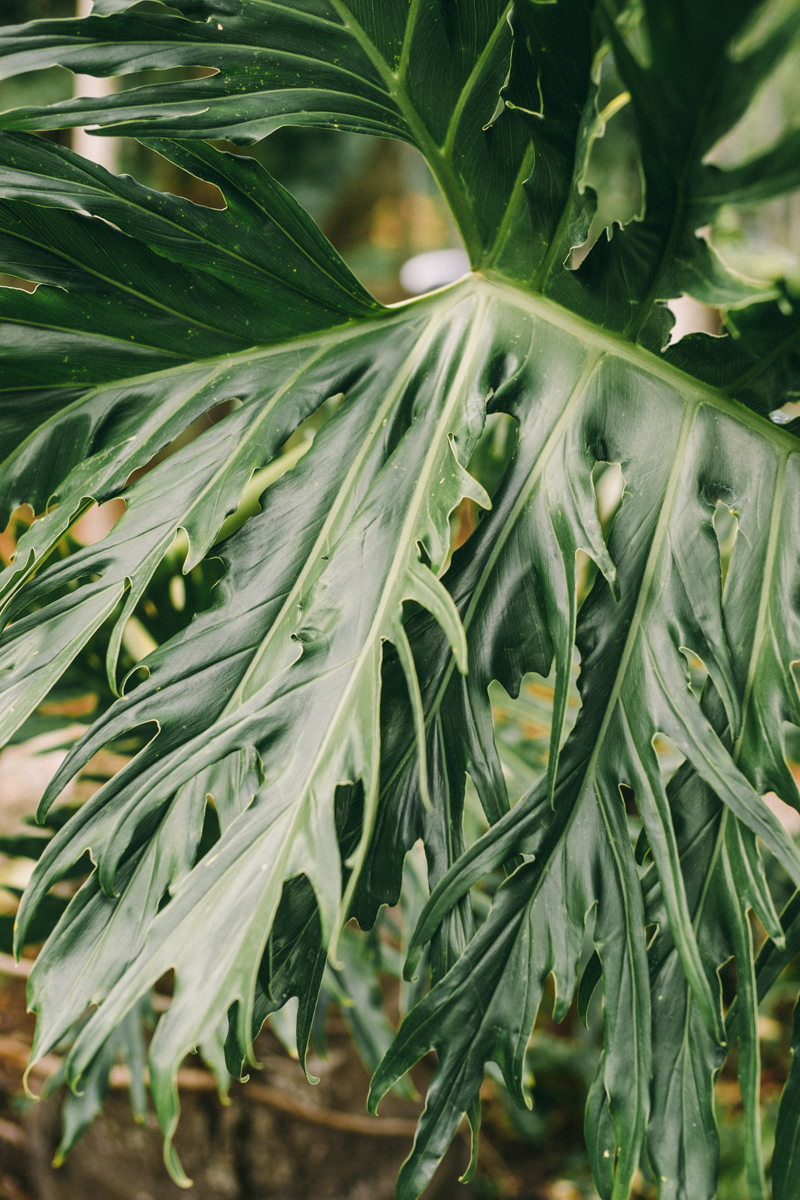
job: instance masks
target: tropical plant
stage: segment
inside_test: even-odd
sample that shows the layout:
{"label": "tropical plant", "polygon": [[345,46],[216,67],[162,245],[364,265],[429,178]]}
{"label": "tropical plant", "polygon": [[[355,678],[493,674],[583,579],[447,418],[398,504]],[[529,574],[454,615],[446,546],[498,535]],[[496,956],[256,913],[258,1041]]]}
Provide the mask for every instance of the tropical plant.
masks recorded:
{"label": "tropical plant", "polygon": [[[526,1104],[523,1057],[548,975],[555,979],[555,1019],[603,985],[604,1048],[586,1108],[586,1139],[598,1193],[623,1200],[646,1148],[661,1198],[714,1195],[718,1156],[712,1084],[737,1041],[750,1195],[767,1195],[759,1136],[758,1001],[800,947],[800,901],[776,913],[757,838],[798,886],[800,854],[762,795],[800,806],[784,750],[785,723],[800,724],[795,664],[800,654],[800,443],[788,403],[797,395],[799,315],[791,279],[748,278],[718,255],[712,232],[720,214],[761,204],[800,186],[800,131],[791,128],[759,157],[723,170],[706,156],[743,117],[800,29],[799,7],[748,0],[554,0],[169,0],[95,0],[93,16],[4,28],[0,43],[5,75],[56,64],[94,75],[203,65],[213,74],[3,114],[0,218],[4,270],[43,286],[3,291],[2,524],[24,503],[37,514],[0,579],[5,626],[0,647],[4,737],[31,715],[88,641],[113,617],[106,672],[115,699],[71,752],[40,801],[42,822],[65,784],[104,744],[144,730],[144,747],[47,840],[17,915],[18,952],[53,888],[89,851],[94,867],[38,956],[30,981],[37,1059],[73,1033],[64,1076],[79,1091],[157,979],[174,967],[174,996],[149,1045],[149,1081],[173,1179],[187,1183],[171,1143],[178,1118],[177,1069],[189,1048],[224,1044],[229,1070],[239,1075],[265,1016],[298,996],[297,1046],[304,1055],[326,965],[347,961],[346,921],[368,928],[400,896],[405,856],[423,840],[430,892],[408,948],[407,978],[428,946],[432,987],[410,1011],[372,1078],[371,1107],[431,1048],[439,1062],[397,1194],[417,1198],[466,1114],[477,1134],[485,1062],[497,1063],[511,1096]],[[209,138],[247,144],[286,124],[329,127],[405,140],[422,151],[450,207],[473,266],[467,277],[435,293],[385,309],[364,290],[303,210],[250,158],[213,149]],[[145,658],[134,681],[118,681],[121,634],[177,537],[185,573],[214,551],[226,568],[209,606]],[[222,191],[228,208],[214,211],[111,174],[31,132],[90,125],[132,136]],[[494,680],[515,696],[526,672],[549,675],[555,680],[547,770],[512,807],[498,754],[488,692]],[[643,205],[633,220],[586,245],[599,197],[589,181],[593,147],[623,110],[638,141]],[[246,488],[323,403],[328,417],[306,454],[261,496],[261,510],[217,545]],[[800,1197],[797,1061],[783,1098],[771,1171],[775,1198]],[[468,469],[490,415],[514,420],[517,439],[491,497]],[[55,551],[88,505],[122,494],[126,512],[104,540],[61,558]],[[685,293],[722,311],[722,336],[692,334],[671,345],[669,300]],[[602,463],[620,464],[625,493],[613,524],[599,521],[594,480]],[[228,415],[146,473],[128,481],[197,417],[226,401]],[[478,792],[489,829],[467,848],[462,831],[466,776]],[[466,502],[484,510],[473,533],[451,556],[450,514]],[[506,875],[477,929],[469,889],[498,868]],[[580,716],[563,741],[574,649],[580,654]],[[723,1015],[718,971],[733,958],[739,986],[734,1006]],[[666,737],[683,760],[665,784],[655,747]],[[591,559],[584,600],[577,585],[576,552]],[[768,934],[755,959],[751,912]],[[642,821],[634,847],[626,808]]]}

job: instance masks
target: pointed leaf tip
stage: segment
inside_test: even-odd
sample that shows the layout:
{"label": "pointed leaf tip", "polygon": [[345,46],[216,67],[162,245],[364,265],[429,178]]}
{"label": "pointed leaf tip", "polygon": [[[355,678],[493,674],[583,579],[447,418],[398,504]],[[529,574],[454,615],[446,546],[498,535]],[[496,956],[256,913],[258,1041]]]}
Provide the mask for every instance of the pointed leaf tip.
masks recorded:
{"label": "pointed leaf tip", "polygon": [[402,598],[417,602],[435,617],[448,639],[456,659],[457,666],[462,674],[467,674],[467,638],[461,619],[452,597],[443,584],[426,565],[417,559],[411,563],[406,572]]}

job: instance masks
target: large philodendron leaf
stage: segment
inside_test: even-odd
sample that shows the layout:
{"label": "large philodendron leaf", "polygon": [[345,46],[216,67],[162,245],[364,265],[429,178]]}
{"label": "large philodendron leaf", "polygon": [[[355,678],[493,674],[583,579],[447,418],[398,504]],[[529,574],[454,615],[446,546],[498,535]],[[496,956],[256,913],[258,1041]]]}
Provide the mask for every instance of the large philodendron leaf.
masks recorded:
{"label": "large philodendron leaf", "polygon": [[[171,1127],[175,1066],[190,1046],[206,1038],[236,999],[241,1002],[240,1042],[247,1051],[256,971],[284,881],[303,870],[315,888],[326,941],[333,931],[341,899],[333,803],[338,782],[365,781],[363,835],[354,855],[356,866],[365,851],[376,804],[381,645],[386,638],[403,648],[402,603],[410,599],[433,611],[446,629],[462,670],[466,668],[461,628],[451,600],[433,574],[447,553],[447,516],[465,494],[481,501],[483,492],[459,465],[458,453],[468,453],[481,428],[482,372],[477,361],[478,337],[465,352],[466,337],[482,322],[489,296],[472,293],[446,297],[444,321],[433,321],[389,386],[372,388],[363,403],[347,399],[295,473],[274,488],[264,512],[229,543],[242,545],[232,580],[215,609],[191,627],[188,662],[178,653],[151,663],[151,678],[111,711],[99,737],[153,718],[162,726],[152,750],[81,810],[66,839],[49,845],[38,876],[43,890],[63,872],[79,840],[92,844],[102,893],[92,880],[69,909],[62,936],[74,942],[67,968],[72,978],[83,939],[85,964],[68,996],[62,980],[56,1012],[48,1002],[57,973],[39,961],[43,991],[33,1000],[41,1015],[36,1053],[62,1035],[54,1031],[109,989],[122,968],[128,970],[101,1009],[109,1016],[142,967],[148,974],[164,956],[177,966],[176,998],[153,1043],[150,1074],[163,1122]],[[187,870],[169,849],[182,823],[173,806],[190,803],[192,790],[204,806],[206,790],[216,797],[224,833],[213,854],[195,868],[148,931],[142,912],[154,917],[165,888]],[[250,746],[259,752],[262,772],[226,780],[222,797],[210,780],[187,788],[204,766]],[[133,911],[145,942],[140,961],[127,924]],[[191,725],[171,710],[178,693],[191,702]],[[19,916],[20,937],[37,901],[36,886]],[[314,487],[317,517],[297,498]],[[197,654],[206,634],[219,662]],[[348,618],[345,603],[354,586],[360,603]],[[412,658],[405,664],[412,695],[417,687]],[[219,938],[207,923],[212,911],[219,922]],[[105,937],[97,939],[97,921],[104,917]],[[219,959],[220,937],[228,946],[223,961]],[[207,952],[199,955],[192,928]],[[279,529],[284,554],[272,536]]]}
{"label": "large philodendron leaf", "polygon": [[[460,1084],[434,1083],[415,1165],[405,1176],[408,1195],[418,1192],[479,1086],[484,1059],[497,1056],[518,1095],[521,1055],[546,974],[556,971],[562,1012],[574,989],[585,916],[597,904],[595,932],[608,993],[628,998],[607,1030],[607,1052],[590,1118],[596,1124],[598,1171],[620,1146],[616,1192],[623,1195],[638,1155],[648,1110],[649,1044],[630,1040],[630,1026],[646,1026],[650,1003],[642,904],[618,786],[632,786],[647,829],[681,966],[713,1038],[716,1007],[692,924],[673,812],[662,786],[652,739],[665,731],[746,827],[758,832],[800,882],[799,857],[689,690],[683,651],[702,655],[743,739],[769,706],[796,720],[797,704],[782,666],[798,638],[794,567],[773,552],[786,529],[792,544],[797,464],[795,439],[776,429],[761,433],[759,419],[622,342],[616,344],[542,301],[513,301],[508,292],[478,280],[453,288],[439,322],[458,331],[466,304],[472,345],[514,344],[517,353],[499,375],[483,374],[476,400],[490,391],[522,421],[521,449],[472,545],[453,566],[453,593],[474,651],[471,678],[479,698],[482,680],[547,665],[554,643],[562,662],[573,632],[556,619],[563,608],[521,564],[559,551],[565,580],[576,548],[586,549],[614,577],[596,519],[590,469],[599,453],[623,461],[627,492],[609,547],[621,599],[601,587],[584,609],[578,632],[585,708],[562,756],[552,808],[546,784],[497,823],[437,891],[421,937],[475,878],[520,850],[536,854],[486,927],[407,1023],[375,1086],[436,1044],[446,1081],[452,1056]],[[39,898],[90,845],[100,872],[78,895],[33,975],[33,999],[40,1017],[37,1053],[46,1052],[91,1002],[106,998],[75,1045],[72,1070],[79,1073],[135,999],[171,964],[177,967],[178,1000],[153,1045],[153,1079],[163,1120],[175,1120],[169,1079],[185,1049],[214,1029],[234,999],[245,1005],[239,1036],[247,1047],[247,998],[282,880],[302,868],[324,904],[336,842],[308,844],[323,816],[299,818],[312,793],[327,794],[332,823],[334,785],[347,777],[368,780],[367,759],[325,762],[328,785],[318,782],[310,748],[332,728],[343,736],[342,699],[353,686],[353,629],[324,615],[355,578],[347,547],[385,511],[380,481],[397,490],[414,423],[373,480],[338,541],[334,524],[357,480],[346,454],[370,458],[361,420],[381,432],[387,400],[376,409],[363,397],[342,407],[293,474],[271,489],[265,509],[226,544],[231,573],[217,607],[151,658],[151,677],[113,707],[53,782],[51,796],[99,744],[132,727],[156,719],[160,735],[50,842],[21,912],[21,929]],[[470,733],[450,652],[439,662],[412,633],[429,735],[430,791],[435,813],[443,806],[441,755],[458,753],[458,731]],[[723,617],[718,550],[711,523],[717,496],[737,496],[742,526],[726,584],[734,614]],[[215,796],[225,832],[213,855],[194,868],[174,848],[188,821],[199,836],[206,791]],[[538,604],[528,610],[541,647],[522,641],[512,671],[481,656],[480,646],[508,646],[506,605],[524,603],[525,587]],[[263,769],[202,782],[201,767],[249,745],[259,753]],[[777,721],[753,783],[787,792]],[[397,795],[418,795],[416,787],[396,783],[382,790],[376,851]],[[276,601],[264,601],[264,547],[291,573],[274,582]],[[322,476],[338,490],[320,493],[318,525],[299,499]],[[296,604],[325,544],[329,555],[301,615]],[[738,672],[754,653],[762,657],[758,698]],[[661,434],[653,446],[643,410],[657,397]],[[496,991],[505,1017],[474,1007],[476,989],[487,998]],[[378,697],[371,684],[360,718],[367,738]],[[741,623],[735,656],[729,651],[725,621]],[[222,681],[234,697],[222,711],[211,702]],[[428,1004],[439,1013],[432,1043],[422,1018]],[[434,823],[419,807],[410,840]],[[758,913],[776,938],[781,932],[764,901]],[[328,583],[340,552],[347,584]],[[171,884],[175,898],[157,917],[159,899]],[[295,629],[305,644],[299,659],[288,637]],[[454,1016],[443,1022],[439,1006],[446,994]],[[571,487],[563,463],[577,463]],[[377,770],[377,741],[366,747]],[[515,996],[521,986],[529,997],[527,1009]],[[291,513],[307,527],[299,539]],[[444,1114],[435,1098],[446,1088]],[[610,1112],[614,1133],[603,1133]]]}
{"label": "large philodendron leaf", "polygon": [[[378,7],[366,0],[296,0],[288,5],[255,0],[178,0],[163,11],[115,3],[94,5],[96,14],[81,21],[40,21],[0,31],[0,73],[10,74],[56,63],[97,76],[187,65],[215,68],[212,77],[132,89],[43,108],[11,110],[1,120],[7,129],[60,128],[95,122],[136,136],[223,137],[249,142],[284,124],[314,125],[375,133],[408,141],[423,151],[448,200],[474,266],[495,267],[609,328],[625,331],[660,350],[672,320],[660,302],[684,292],[723,308],[777,297],[776,288],[731,272],[699,233],[722,207],[760,204],[800,183],[795,133],[745,167],[727,171],[703,162],[714,143],[735,125],[800,28],[800,11],[794,7],[740,54],[736,45],[762,4],[753,0],[676,7],[674,0],[647,0],[633,15],[625,9],[617,23],[613,0],[483,1],[459,8],[441,0],[387,0]],[[612,112],[630,101],[640,129],[646,206],[643,217],[600,243],[578,271],[568,270],[572,249],[584,242],[594,209],[593,191],[586,184],[590,148]],[[598,111],[597,58],[612,47],[622,90]]]}
{"label": "large philodendron leaf", "polygon": [[[782,722],[800,717],[796,685],[786,670],[800,638],[800,623],[793,599],[798,564],[795,552],[779,562],[774,548],[796,544],[797,452],[790,438],[775,459],[746,416],[720,421],[688,380],[668,376],[653,362],[643,386],[635,353],[620,345],[597,354],[585,332],[581,340],[592,369],[557,387],[567,357],[556,333],[549,333],[540,356],[530,347],[527,385],[498,398],[520,421],[520,444],[513,463],[470,545],[458,553],[448,580],[466,628],[471,667],[466,681],[456,680],[446,659],[433,660],[429,621],[410,640],[425,673],[430,740],[440,738],[489,799],[493,778],[476,767],[475,736],[490,720],[485,687],[493,677],[515,690],[525,670],[547,668],[551,652],[544,635],[556,633],[567,602],[547,604],[547,587],[537,580],[537,566],[549,546],[548,581],[564,576],[578,546],[597,554],[585,533],[595,507],[588,483],[595,458],[622,462],[626,493],[608,545],[620,593],[596,585],[577,622],[583,710],[562,752],[552,809],[545,779],[461,858],[435,890],[414,941],[420,948],[470,884],[520,851],[536,856],[497,893],[497,911],[426,1000],[409,1017],[374,1082],[375,1096],[433,1046],[441,1060],[405,1179],[409,1195],[416,1194],[478,1089],[485,1059],[501,1064],[510,1090],[521,1100],[522,1055],[544,981],[552,971],[557,981],[557,1017],[570,1005],[587,915],[597,906],[595,931],[607,996],[606,1055],[587,1116],[589,1143],[603,1135],[594,1160],[602,1194],[626,1196],[644,1132],[651,1054],[629,1036],[650,1009],[643,909],[632,856],[621,829],[621,784],[632,789],[652,852],[678,979],[689,984],[703,1039],[721,1041],[721,1015],[713,983],[718,947],[699,944],[692,915],[696,872],[681,861],[681,808],[666,795],[653,743],[658,733],[668,735],[702,781],[746,827],[763,837],[797,880],[798,852],[759,797],[769,787],[796,803],[796,791],[783,759]],[[745,850],[737,851],[728,892],[737,919],[751,904],[775,938],[781,928]],[[735,749],[719,737],[690,688],[685,653],[700,656],[724,702],[721,728],[738,731]],[[719,554],[712,524],[717,500],[735,498],[740,525],[723,604]],[[383,821],[402,830],[406,774],[416,769],[412,745],[385,788]],[[658,1161],[674,1142],[675,1124],[665,1123],[654,1156]],[[565,627],[555,654],[564,663],[573,640]],[[658,434],[643,413],[642,404],[658,406]],[[508,614],[525,610],[526,622],[511,627]],[[624,949],[615,939],[639,926]],[[773,529],[773,542],[760,531],[765,519]],[[578,503],[582,446],[584,495]],[[613,1130],[604,1130],[604,1109],[613,1117]],[[744,954],[740,927],[734,952]]]}
{"label": "large philodendron leaf", "polygon": [[[212,549],[254,472],[281,467],[281,446],[323,404],[328,418],[306,454],[261,496],[261,511],[213,550],[225,567],[211,607],[145,658],[140,676],[92,726],[46,789],[40,813],[104,743],[146,727],[152,740],[48,841],[18,913],[18,947],[46,896],[90,850],[96,869],[73,898],[30,975],[38,1058],[72,1032],[66,1080],[101,1079],[115,1035],[156,979],[174,968],[176,993],[149,1046],[150,1082],[174,1178],[187,1183],[170,1143],[178,1117],[177,1068],[190,1047],[215,1044],[228,1017],[227,1062],[242,1064],[264,1016],[298,995],[298,1051],[304,1056],[325,965],[349,916],[367,927],[401,890],[405,852],[423,839],[431,893],[410,948],[410,969],[429,942],[433,988],[408,1015],[374,1078],[373,1102],[433,1046],[440,1059],[399,1195],[418,1197],[465,1113],[476,1128],[484,1063],[496,1060],[513,1095],[524,1104],[522,1058],[548,974],[555,975],[559,1017],[574,996],[585,937],[597,950],[580,979],[580,1009],[603,979],[605,1048],[587,1108],[586,1134],[601,1196],[626,1198],[646,1139],[664,1197],[714,1193],[716,1165],[710,1085],[726,1049],[716,970],[731,953],[737,958],[739,1066],[748,1114],[748,1182],[754,1197],[764,1189],[758,1148],[756,1002],[767,958],[753,965],[747,910],[759,914],[776,960],[787,952],[757,855],[758,836],[800,885],[800,856],[761,795],[799,802],[783,751],[783,722],[799,723],[798,439],[763,418],[796,392],[798,319],[789,287],[735,276],[697,233],[725,205],[761,203],[796,187],[796,134],[734,171],[708,166],[704,156],[739,119],[800,25],[798,12],[743,42],[756,0],[649,0],[630,8],[597,2],[367,0],[176,0],[169,8],[104,0],[87,20],[36,22],[0,33],[0,66],[8,73],[56,62],[101,75],[145,67],[214,66],[217,75],[4,115],[0,147],[0,249],[4,269],[40,285],[33,295],[3,289],[0,316],[7,351],[0,411],[2,512],[28,502],[38,515],[0,578],[2,736],[18,728],[93,635],[114,617],[106,668],[116,692],[118,640],[159,564],[184,530],[187,571]],[[250,160],[211,150],[204,137],[251,139],[291,121],[401,137],[423,150],[450,203],[476,270],[442,291],[386,310],[369,297],[295,201]],[[120,178],[24,131],[78,123],[151,137],[153,148],[221,189],[229,208],[211,211]],[[554,663],[554,713],[546,775],[511,809],[494,739],[488,686],[497,680],[513,695],[527,671],[548,675]],[[595,212],[587,174],[594,142],[624,104],[640,129],[645,212],[569,267]],[[516,421],[519,442],[491,501],[467,469],[489,411]],[[724,308],[726,337],[687,337],[661,354],[670,319],[662,301],[684,291]],[[101,542],[64,556],[63,536],[91,501],[120,495],[127,510]],[[603,527],[592,481],[597,463],[619,463],[625,492],[612,528]],[[501,865],[508,875],[476,932],[468,888]],[[450,564],[450,515],[466,498],[486,511]],[[464,846],[465,775],[473,779],[491,829]],[[719,506],[735,511],[740,527],[730,561],[721,561],[714,521]],[[155,466],[151,460],[211,407],[222,419]],[[792,1165],[796,1071],[781,1115],[783,1180]],[[582,712],[565,742],[567,692],[577,645]],[[666,785],[655,746],[665,735],[687,762]],[[593,560],[594,583],[581,608],[577,552]],[[629,839],[623,793],[645,826],[636,855]],[[688,660],[708,671],[701,697]]]}

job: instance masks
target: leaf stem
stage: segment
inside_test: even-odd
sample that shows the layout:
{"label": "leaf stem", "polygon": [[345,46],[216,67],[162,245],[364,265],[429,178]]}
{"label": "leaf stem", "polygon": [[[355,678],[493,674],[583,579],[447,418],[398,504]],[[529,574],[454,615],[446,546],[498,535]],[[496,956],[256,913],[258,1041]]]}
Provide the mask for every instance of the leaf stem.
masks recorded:
{"label": "leaf stem", "polygon": [[[348,30],[375,67],[403,117],[418,148],[424,155],[450,209],[460,233],[472,265],[480,264],[483,253],[482,242],[472,213],[466,201],[463,187],[454,169],[452,160],[434,140],[408,96],[401,82],[400,69],[393,71],[342,0],[331,0],[331,4]],[[409,17],[409,22],[415,11],[413,5]]]}

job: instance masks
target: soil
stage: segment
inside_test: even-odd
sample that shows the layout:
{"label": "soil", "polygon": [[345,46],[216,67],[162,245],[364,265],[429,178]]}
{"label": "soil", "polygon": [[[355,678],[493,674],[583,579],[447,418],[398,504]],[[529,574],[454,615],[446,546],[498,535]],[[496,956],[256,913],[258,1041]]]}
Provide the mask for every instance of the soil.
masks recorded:
{"label": "soil", "polygon": [[[409,1137],[381,1137],[332,1129],[275,1109],[250,1097],[247,1085],[233,1084],[229,1104],[222,1104],[215,1092],[181,1092],[182,1113],[175,1144],[187,1174],[193,1179],[192,1200],[392,1200],[398,1171],[411,1146]],[[9,1054],[0,1056],[0,1200],[178,1200],[183,1191],[169,1179],[163,1163],[161,1135],[152,1112],[144,1127],[134,1123],[126,1091],[110,1091],[104,1110],[60,1169],[50,1166],[60,1135],[59,1096],[44,1102],[25,1102],[22,1097],[22,1063]],[[260,1038],[256,1049],[263,1068],[252,1077],[305,1104],[315,1104],[340,1113],[365,1114],[368,1077],[346,1034],[334,1021],[329,1033],[329,1057],[309,1063],[320,1084],[310,1088],[299,1067],[268,1032]],[[0,985],[0,1033],[7,1043],[30,1041],[33,1020],[25,1011],[24,980],[1,978]],[[469,1160],[466,1144],[458,1137],[425,1194],[426,1200],[473,1200],[473,1188],[457,1183]],[[421,1104],[389,1096],[381,1104],[381,1116],[408,1118],[419,1114]]]}

